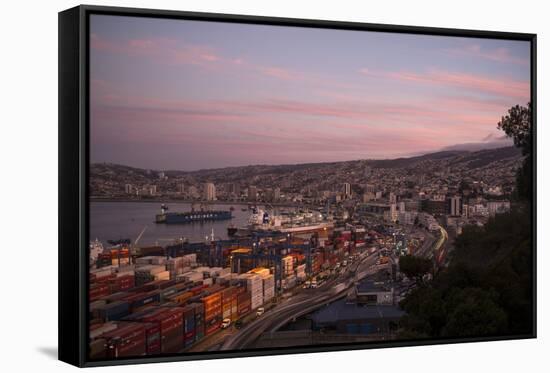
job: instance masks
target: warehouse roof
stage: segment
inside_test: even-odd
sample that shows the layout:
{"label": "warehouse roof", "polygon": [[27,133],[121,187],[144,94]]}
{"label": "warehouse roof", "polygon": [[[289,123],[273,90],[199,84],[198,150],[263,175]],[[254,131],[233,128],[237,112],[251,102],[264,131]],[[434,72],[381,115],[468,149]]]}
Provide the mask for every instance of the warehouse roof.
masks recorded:
{"label": "warehouse roof", "polygon": [[355,286],[358,293],[380,292],[390,291],[390,288],[383,283],[382,282],[368,281],[364,281]]}
{"label": "warehouse roof", "polygon": [[317,312],[312,315],[312,320],[316,323],[332,323],[340,321],[385,319],[384,318],[394,319],[399,318],[405,314],[399,307],[391,305],[367,305],[369,306],[358,305],[354,303],[347,303],[345,299],[343,299],[333,303]]}

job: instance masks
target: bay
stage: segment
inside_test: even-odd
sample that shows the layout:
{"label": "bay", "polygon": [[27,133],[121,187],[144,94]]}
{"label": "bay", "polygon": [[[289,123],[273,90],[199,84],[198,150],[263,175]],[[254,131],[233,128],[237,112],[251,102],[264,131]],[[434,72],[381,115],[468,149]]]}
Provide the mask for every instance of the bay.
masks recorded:
{"label": "bay", "polygon": [[[232,224],[238,227],[245,226],[250,214],[251,210],[241,211],[247,206],[234,204],[233,218],[229,220],[200,222],[174,225],[155,223],[155,216],[160,213],[160,202],[90,202],[90,240],[97,239],[108,246],[107,240],[130,239],[133,244],[145,227],[144,232],[139,241],[137,246],[160,245],[164,246],[180,238],[186,238],[193,242],[205,240],[206,235],[210,238],[213,229],[215,239],[227,239],[227,227]],[[182,212],[191,211],[191,203],[167,203],[170,212]],[[231,205],[209,205],[209,210],[229,210]]]}

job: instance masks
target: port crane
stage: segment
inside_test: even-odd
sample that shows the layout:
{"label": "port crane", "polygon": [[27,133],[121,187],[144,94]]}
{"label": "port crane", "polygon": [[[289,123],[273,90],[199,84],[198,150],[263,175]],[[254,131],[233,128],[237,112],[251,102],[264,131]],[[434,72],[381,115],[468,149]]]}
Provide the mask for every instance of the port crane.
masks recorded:
{"label": "port crane", "polygon": [[144,226],[144,227],[139,234],[135,240],[131,247],[132,255],[137,255],[137,251],[138,251],[137,245],[140,240],[145,232],[147,228],[147,226]]}

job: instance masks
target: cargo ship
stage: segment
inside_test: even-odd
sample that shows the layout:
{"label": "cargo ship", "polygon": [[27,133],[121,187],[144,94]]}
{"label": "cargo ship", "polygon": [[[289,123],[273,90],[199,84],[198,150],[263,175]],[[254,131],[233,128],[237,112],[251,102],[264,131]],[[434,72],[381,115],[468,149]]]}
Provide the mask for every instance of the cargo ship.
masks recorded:
{"label": "cargo ship", "polygon": [[314,213],[310,212],[290,213],[275,215],[270,215],[268,212],[258,208],[252,208],[252,215],[248,218],[248,223],[245,227],[237,228],[232,225],[227,228],[228,236],[240,236],[247,235],[253,232],[274,232],[298,234],[308,233],[312,233],[320,231],[325,231],[334,228],[334,223],[329,218],[318,212]]}
{"label": "cargo ship", "polygon": [[104,248],[101,242],[96,238],[95,241],[90,241],[89,249],[89,253],[90,257],[89,260],[90,266],[91,266],[95,265],[100,254],[104,253]]}
{"label": "cargo ship", "polygon": [[193,209],[189,212],[167,212],[169,208],[165,205],[161,205],[161,213],[156,215],[155,222],[159,224],[163,223],[166,224],[184,224],[196,222],[227,220],[233,219],[231,211],[219,210],[204,210],[196,211]]}

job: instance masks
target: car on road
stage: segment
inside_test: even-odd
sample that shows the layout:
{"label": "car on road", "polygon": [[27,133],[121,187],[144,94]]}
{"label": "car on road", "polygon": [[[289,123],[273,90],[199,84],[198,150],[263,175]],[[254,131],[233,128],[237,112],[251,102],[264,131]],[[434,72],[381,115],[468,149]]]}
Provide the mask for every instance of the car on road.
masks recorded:
{"label": "car on road", "polygon": [[263,315],[265,311],[266,310],[262,307],[261,307],[257,309],[256,315],[259,317]]}
{"label": "car on road", "polygon": [[228,318],[226,318],[222,320],[222,326],[221,324],[222,329],[226,329],[226,328],[230,327],[231,323],[231,320]]}
{"label": "car on road", "polygon": [[241,329],[242,328],[244,323],[243,322],[242,320],[237,320],[234,325],[235,325],[236,330],[237,329]]}

